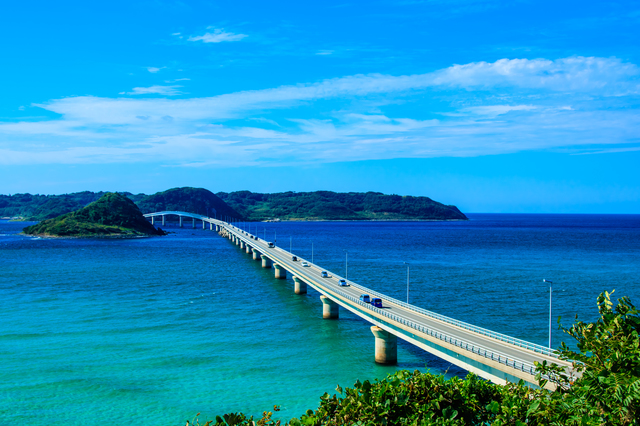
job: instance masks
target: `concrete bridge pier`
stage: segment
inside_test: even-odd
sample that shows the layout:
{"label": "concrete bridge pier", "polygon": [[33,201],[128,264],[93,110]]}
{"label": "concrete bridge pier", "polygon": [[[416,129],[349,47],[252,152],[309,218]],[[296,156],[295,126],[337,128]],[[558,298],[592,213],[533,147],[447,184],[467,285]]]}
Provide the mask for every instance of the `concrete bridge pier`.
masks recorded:
{"label": "concrete bridge pier", "polygon": [[192,228],[194,229],[196,228],[195,219],[196,218],[192,218]]}
{"label": "concrete bridge pier", "polygon": [[205,227],[205,223],[206,223],[203,219],[202,222],[202,228],[204,231]]}
{"label": "concrete bridge pier", "polygon": [[327,297],[321,294],[320,298],[323,304],[323,319],[337,319],[339,316],[339,305],[335,302]]}
{"label": "concrete bridge pier", "polygon": [[262,261],[262,267],[265,268],[271,268],[272,266],[272,261],[265,255],[261,255]]}
{"label": "concrete bridge pier", "polygon": [[240,241],[240,249],[244,250],[245,248],[245,243],[242,241]]}
{"label": "concrete bridge pier", "polygon": [[154,225],[155,221],[155,217],[153,216],[151,216],[151,224]]}
{"label": "concrete bridge pier", "polygon": [[213,232],[213,223],[211,222],[209,222],[211,232],[212,230]]}
{"label": "concrete bridge pier", "polygon": [[286,269],[282,266],[276,263],[274,263],[273,266],[274,266],[275,274],[275,278],[278,279],[286,279]]}
{"label": "concrete bridge pier", "polygon": [[253,254],[253,260],[261,260],[261,255],[259,251],[257,249],[253,248],[252,250]]}
{"label": "concrete bridge pier", "polygon": [[162,215],[162,225],[164,228],[165,224],[165,215]]}
{"label": "concrete bridge pier", "polygon": [[250,245],[246,244],[245,245],[245,249],[247,250],[245,250],[247,254],[251,254],[252,252],[252,247]]}
{"label": "concrete bridge pier", "polygon": [[294,288],[295,294],[306,294],[307,292],[307,284],[298,277],[297,276],[293,276],[294,284]]}
{"label": "concrete bridge pier", "polygon": [[216,224],[215,227],[215,229],[218,233],[220,230],[220,226]]}
{"label": "concrete bridge pier", "polygon": [[182,228],[183,226],[183,217],[181,216],[179,216],[179,227]]}
{"label": "concrete bridge pier", "polygon": [[397,363],[397,337],[385,330],[377,326],[372,326],[371,330],[375,337],[375,362],[379,364],[392,365]]}

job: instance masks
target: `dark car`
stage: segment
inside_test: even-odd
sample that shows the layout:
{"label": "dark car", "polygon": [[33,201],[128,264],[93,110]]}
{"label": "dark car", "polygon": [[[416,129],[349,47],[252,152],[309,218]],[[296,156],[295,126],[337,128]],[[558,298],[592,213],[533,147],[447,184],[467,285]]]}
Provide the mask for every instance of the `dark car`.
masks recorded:
{"label": "dark car", "polygon": [[382,300],[379,298],[374,298],[371,300],[371,304],[375,307],[382,308]]}
{"label": "dark car", "polygon": [[297,261],[298,260],[297,256],[293,255],[295,256],[292,256],[292,261]]}

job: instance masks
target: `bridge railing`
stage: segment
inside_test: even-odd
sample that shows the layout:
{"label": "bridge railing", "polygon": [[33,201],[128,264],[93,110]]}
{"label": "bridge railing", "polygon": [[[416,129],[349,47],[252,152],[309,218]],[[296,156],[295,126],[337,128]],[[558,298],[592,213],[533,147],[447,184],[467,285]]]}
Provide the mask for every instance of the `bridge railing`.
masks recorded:
{"label": "bridge railing", "polygon": [[331,289],[336,293],[365,309],[381,314],[388,318],[440,340],[454,345],[478,355],[532,375],[534,375],[536,368],[533,364],[516,359],[505,354],[482,346],[472,344],[463,340],[453,338],[447,335],[424,326],[407,319],[373,306],[337,289]]}
{"label": "bridge railing", "polygon": [[[397,322],[408,326],[443,341],[454,345],[511,367],[533,375],[536,367],[530,363],[515,359],[497,351],[461,340],[431,329],[410,320],[375,307],[337,289],[330,290],[337,293],[343,297],[366,309],[377,312]],[[407,309],[438,320],[501,341],[552,357],[557,357],[553,350],[549,348],[486,329],[411,305],[360,285],[349,281],[351,285],[372,296],[377,297]]]}
{"label": "bridge railing", "polygon": [[433,312],[407,303],[390,297],[367,288],[355,283],[350,284],[369,294],[400,306],[404,308],[455,326],[507,343],[530,350],[534,352],[552,357],[557,358],[555,350],[520,339],[480,327]]}

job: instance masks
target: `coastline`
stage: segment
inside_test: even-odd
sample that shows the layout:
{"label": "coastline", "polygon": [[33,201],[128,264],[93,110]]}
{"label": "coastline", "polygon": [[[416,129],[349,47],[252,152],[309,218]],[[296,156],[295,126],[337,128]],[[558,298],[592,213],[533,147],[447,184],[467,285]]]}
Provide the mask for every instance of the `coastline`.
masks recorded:
{"label": "coastline", "polygon": [[162,235],[126,234],[125,235],[119,234],[93,235],[65,236],[46,234],[28,234],[21,232],[17,235],[33,237],[52,239],[125,239],[146,238],[159,237]]}

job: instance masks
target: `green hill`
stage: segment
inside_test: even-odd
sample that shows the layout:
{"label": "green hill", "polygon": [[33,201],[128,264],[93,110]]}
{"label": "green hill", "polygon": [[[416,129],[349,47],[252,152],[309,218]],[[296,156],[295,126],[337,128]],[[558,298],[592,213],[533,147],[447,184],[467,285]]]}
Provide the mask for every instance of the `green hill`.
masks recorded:
{"label": "green hill", "polygon": [[85,207],[73,212],[64,214],[54,218],[45,220],[37,224],[24,228],[23,233],[33,235],[68,237],[126,237],[160,235],[166,235],[163,231],[156,228],[148,222],[134,202],[124,195],[116,193],[106,193],[101,198]]}
{"label": "green hill", "polygon": [[[19,217],[31,221],[40,221],[56,217],[63,214],[75,211],[101,198],[107,192],[99,192],[83,191],[81,192],[57,195],[24,194],[0,195],[0,217]],[[121,193],[136,202],[147,195],[144,194],[134,194],[126,192]]]}
{"label": "green hill", "polygon": [[376,192],[358,193],[339,193],[328,191],[304,192],[289,192],[268,194],[254,193],[247,190],[229,193],[220,192],[218,196],[248,220],[258,221],[278,218],[282,220],[468,220],[466,216],[455,207],[442,204],[427,197],[388,195]]}
{"label": "green hill", "polygon": [[242,215],[228,205],[216,195],[207,189],[201,188],[184,187],[180,188],[175,188],[144,197],[137,202],[138,205],[143,213],[148,213],[164,211],[181,211],[199,214],[220,219],[227,217],[232,217],[236,219],[242,219]]}
{"label": "green hill", "polygon": [[[291,192],[264,194],[247,191],[213,193],[207,189],[184,187],[171,189],[151,195],[126,193],[120,193],[136,203],[143,213],[166,211],[183,211],[223,219],[235,218],[237,220],[260,221],[272,219],[289,220],[467,220],[466,216],[455,207],[437,202],[427,197],[388,195],[376,192],[358,193],[339,193],[328,191],[302,192]],[[35,221],[48,219],[77,210],[102,197],[106,193],[85,191],[76,193],[57,195],[36,195],[26,194],[0,195],[0,217],[19,217]]]}

